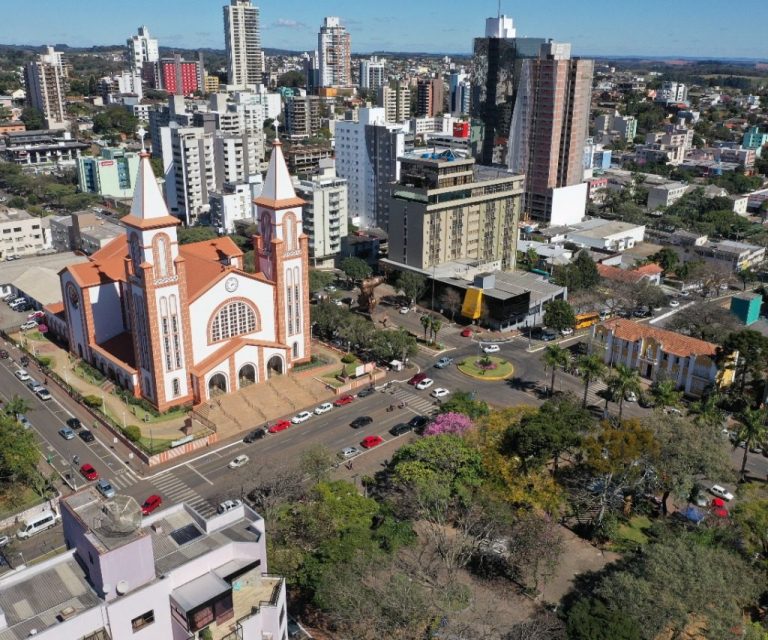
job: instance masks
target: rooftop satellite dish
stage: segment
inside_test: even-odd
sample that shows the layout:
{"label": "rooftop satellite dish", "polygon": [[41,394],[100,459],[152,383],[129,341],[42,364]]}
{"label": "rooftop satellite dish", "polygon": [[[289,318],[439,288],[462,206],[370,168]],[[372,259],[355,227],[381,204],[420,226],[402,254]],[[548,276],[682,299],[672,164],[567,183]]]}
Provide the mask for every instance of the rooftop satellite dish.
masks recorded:
{"label": "rooftop satellite dish", "polygon": [[130,496],[118,495],[110,501],[103,504],[102,511],[102,515],[96,528],[106,535],[113,537],[122,537],[130,535],[139,529],[141,525],[142,516],[141,509],[135,499]]}

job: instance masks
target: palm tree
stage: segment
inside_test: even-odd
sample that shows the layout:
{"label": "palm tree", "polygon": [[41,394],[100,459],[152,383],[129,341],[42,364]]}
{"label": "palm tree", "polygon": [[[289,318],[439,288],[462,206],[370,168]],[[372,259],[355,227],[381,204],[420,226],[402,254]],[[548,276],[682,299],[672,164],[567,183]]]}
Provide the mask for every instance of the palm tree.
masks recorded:
{"label": "palm tree", "polygon": [[768,419],[768,410],[764,408],[759,409],[747,409],[739,415],[740,425],[736,432],[737,436],[736,445],[742,441],[744,444],[744,451],[740,475],[741,481],[744,482],[746,475],[746,468],[749,449],[762,443],[768,436],[768,427],[766,423]]}
{"label": "palm tree", "polygon": [[431,317],[431,329],[433,336],[433,342],[437,342],[437,336],[442,327],[443,323],[438,317]]}
{"label": "palm tree", "polygon": [[701,426],[709,426],[713,427],[722,426],[725,417],[725,413],[719,406],[720,396],[714,392],[702,397],[698,402],[691,405],[689,410],[694,416],[694,422]]}
{"label": "palm tree", "polygon": [[549,393],[550,396],[554,394],[555,377],[558,367],[565,368],[568,364],[570,360],[570,352],[557,345],[550,345],[546,347],[543,357],[543,361],[546,368],[551,368],[552,370],[551,381]]}
{"label": "palm tree", "polygon": [[640,377],[638,371],[623,364],[618,364],[615,368],[615,373],[613,378],[614,382],[614,392],[619,394],[619,413],[618,418],[621,422],[623,411],[623,407],[625,396],[629,393],[639,393],[640,389]]}
{"label": "palm tree", "polygon": [[672,379],[662,379],[654,383],[650,389],[650,394],[654,400],[654,404],[658,407],[674,407],[680,404],[682,396],[682,392],[677,391],[677,385]]}
{"label": "palm tree", "polygon": [[17,395],[15,395],[5,404],[4,409],[7,414],[11,416],[15,416],[19,414],[26,414],[31,410],[32,406],[29,402]]}
{"label": "palm tree", "polygon": [[424,330],[424,339],[426,343],[427,338],[427,334],[432,324],[432,317],[426,314],[425,314],[420,317],[420,322]]}
{"label": "palm tree", "polygon": [[581,356],[578,360],[577,366],[579,370],[579,377],[583,380],[585,386],[582,407],[586,409],[589,388],[593,381],[600,379],[605,375],[606,367],[601,357],[596,354]]}

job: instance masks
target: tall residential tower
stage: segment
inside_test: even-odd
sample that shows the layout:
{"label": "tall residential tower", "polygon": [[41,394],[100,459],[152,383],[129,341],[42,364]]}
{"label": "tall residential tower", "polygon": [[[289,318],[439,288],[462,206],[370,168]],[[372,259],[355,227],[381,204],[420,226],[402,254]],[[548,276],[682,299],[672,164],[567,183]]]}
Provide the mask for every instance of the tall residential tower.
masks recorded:
{"label": "tall residential tower", "polygon": [[351,85],[351,39],[349,33],[338,17],[326,17],[318,35],[319,75],[319,87],[347,87]]}
{"label": "tall residential tower", "polygon": [[68,72],[61,53],[55,51],[53,47],[47,46],[47,53],[39,55],[37,61],[28,63],[25,69],[25,80],[29,105],[43,113],[47,129],[65,129],[67,125],[64,101],[67,89]]}
{"label": "tall residential tower", "polygon": [[138,27],[138,33],[127,39],[127,58],[132,70],[136,71],[140,71],[145,63],[153,63],[159,61],[159,53],[158,40],[150,37],[149,27],[145,26]]}
{"label": "tall residential tower", "polygon": [[252,5],[251,0],[231,0],[231,4],[223,7],[228,79],[228,84],[243,88],[248,85],[256,85],[261,84],[264,70],[264,59],[261,47],[260,28],[260,17],[259,8]]}

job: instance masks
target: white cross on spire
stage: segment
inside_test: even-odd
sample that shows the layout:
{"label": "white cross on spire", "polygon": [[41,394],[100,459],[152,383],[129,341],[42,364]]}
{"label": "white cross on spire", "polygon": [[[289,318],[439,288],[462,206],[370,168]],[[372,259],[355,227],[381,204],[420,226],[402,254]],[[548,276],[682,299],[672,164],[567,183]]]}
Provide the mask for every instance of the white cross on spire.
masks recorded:
{"label": "white cross on spire", "polygon": [[145,152],[146,152],[144,139],[147,133],[147,131],[142,127],[140,127],[137,131],[141,144],[143,154]]}

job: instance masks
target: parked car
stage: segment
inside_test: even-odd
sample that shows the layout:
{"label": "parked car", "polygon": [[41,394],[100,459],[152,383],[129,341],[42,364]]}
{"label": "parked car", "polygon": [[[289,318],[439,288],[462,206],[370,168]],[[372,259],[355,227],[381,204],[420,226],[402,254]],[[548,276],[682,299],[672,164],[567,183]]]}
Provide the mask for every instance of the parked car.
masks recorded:
{"label": "parked car", "polygon": [[428,378],[427,374],[422,372],[413,376],[408,382],[408,384],[415,386],[415,385]]}
{"label": "parked car", "polygon": [[354,401],[354,397],[350,395],[346,395],[339,398],[333,402],[334,406],[339,407],[347,405]]}
{"label": "parked car", "polygon": [[390,434],[396,437],[410,432],[414,429],[410,424],[406,423],[400,423],[392,427],[389,431]]}
{"label": "parked car", "polygon": [[33,426],[32,425],[28,418],[23,414],[17,414],[16,417],[17,421],[21,424],[24,429],[29,429]]}
{"label": "parked car", "polygon": [[228,469],[237,469],[242,467],[246,465],[249,461],[249,457],[246,455],[239,455],[232,460],[228,465]]}
{"label": "parked car", "polygon": [[574,331],[573,328],[567,327],[562,329],[561,330],[561,335],[565,337],[573,335]]}
{"label": "parked car", "polygon": [[43,387],[38,387],[34,392],[37,397],[42,401],[49,401],[52,397],[50,393],[47,388]]}
{"label": "parked car", "polygon": [[442,357],[435,363],[434,367],[440,369],[446,368],[451,365],[455,361],[451,358],[447,357]]}
{"label": "parked car", "polygon": [[87,463],[80,466],[80,472],[88,481],[96,480],[99,478],[99,474],[91,464]]}
{"label": "parked car", "polygon": [[294,424],[299,424],[305,422],[311,418],[313,414],[307,411],[303,411],[298,414],[292,418],[291,422]]}
{"label": "parked car", "polygon": [[624,396],[625,401],[632,403],[637,402],[638,398],[636,393],[632,391],[626,391],[624,395]]}
{"label": "parked car", "polygon": [[219,504],[217,508],[217,513],[222,514],[232,510],[242,505],[242,501],[238,499],[232,500],[226,500]]}
{"label": "parked car", "polygon": [[360,398],[364,398],[369,396],[375,393],[375,389],[373,386],[369,386],[364,388],[357,393],[357,397]]}
{"label": "parked car", "polygon": [[328,412],[333,409],[333,404],[327,402],[318,406],[314,411],[315,415],[320,415]]}
{"label": "parked car", "polygon": [[473,336],[473,330],[469,328],[464,328],[466,329],[462,330],[461,335],[462,337],[469,338]]}
{"label": "parked car", "polygon": [[366,449],[370,449],[379,445],[383,443],[383,437],[376,435],[371,435],[364,438],[361,442],[361,446]]}
{"label": "parked car", "polygon": [[342,458],[347,459],[354,457],[360,454],[361,452],[357,447],[351,446],[353,447],[347,447],[341,450],[340,455]]}
{"label": "parked car", "polygon": [[40,320],[44,318],[46,314],[42,311],[35,311],[27,316],[27,320]]}
{"label": "parked car", "polygon": [[422,380],[416,385],[416,390],[425,390],[432,386],[434,384],[434,380],[430,378],[426,378]]}
{"label": "parked car", "polygon": [[95,441],[95,437],[93,436],[92,432],[86,429],[84,429],[78,433],[79,437],[86,443],[90,443]]}
{"label": "parked car", "polygon": [[673,407],[665,407],[663,412],[667,415],[670,415],[678,417],[682,417],[684,415],[682,411],[680,409]]}
{"label": "parked car", "polygon": [[105,498],[109,499],[115,497],[115,491],[111,484],[107,480],[102,478],[98,480],[96,484],[96,488]]}
{"label": "parked car", "polygon": [[403,307],[401,308],[400,308],[399,312],[401,315],[405,315],[409,313],[410,312],[410,308],[408,307]]}
{"label": "parked car", "polygon": [[42,387],[42,384],[33,378],[30,377],[26,382],[26,386],[33,392],[38,388]]}
{"label": "parked car", "polygon": [[681,305],[680,304],[679,300],[675,299],[671,299],[669,303],[669,306],[673,308],[677,308]]}
{"label": "parked car", "polygon": [[84,426],[83,425],[79,419],[72,417],[73,418],[69,418],[66,422],[67,426],[76,431],[82,428]]}
{"label": "parked car", "polygon": [[373,419],[369,416],[360,416],[352,421],[350,424],[351,428],[358,429],[367,426],[373,422]]}
{"label": "parked car", "polygon": [[39,326],[36,320],[30,320],[26,321],[20,325],[20,329],[23,331],[34,329],[35,329]]}
{"label": "parked car", "polygon": [[329,285],[325,286],[325,291],[329,293],[333,293],[337,291],[337,288],[333,285]]}
{"label": "parked car", "polygon": [[58,434],[66,440],[70,440],[74,439],[76,435],[74,431],[68,427],[64,427],[58,430]]}
{"label": "parked car", "polygon": [[540,339],[544,342],[548,342],[553,341],[557,339],[557,335],[554,331],[549,329],[544,329],[541,333]]}
{"label": "parked car", "polygon": [[733,500],[734,496],[733,494],[720,485],[716,484],[709,488],[709,490],[712,494],[727,501]]}
{"label": "parked car", "polygon": [[244,443],[249,444],[263,438],[267,435],[267,430],[263,427],[252,431],[245,436],[243,440]]}
{"label": "parked car", "polygon": [[14,374],[17,379],[23,382],[30,380],[30,376],[27,371],[23,369],[18,369],[20,370],[16,370]]}
{"label": "parked car", "polygon": [[150,514],[158,508],[162,504],[162,500],[160,496],[153,494],[147,498],[144,502],[141,507],[142,513],[145,516]]}
{"label": "parked car", "polygon": [[443,388],[438,388],[434,390],[433,390],[431,394],[432,397],[440,399],[445,397],[449,395],[450,393],[451,392],[447,389]]}
{"label": "parked car", "polygon": [[410,420],[408,424],[414,430],[420,433],[429,422],[429,418],[425,416],[416,416]]}
{"label": "parked car", "polygon": [[280,420],[268,428],[268,432],[271,434],[277,433],[283,431],[287,429],[291,426],[291,422],[287,420]]}
{"label": "parked car", "polygon": [[499,353],[501,350],[500,346],[496,344],[490,344],[482,347],[483,352],[487,354]]}

